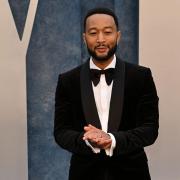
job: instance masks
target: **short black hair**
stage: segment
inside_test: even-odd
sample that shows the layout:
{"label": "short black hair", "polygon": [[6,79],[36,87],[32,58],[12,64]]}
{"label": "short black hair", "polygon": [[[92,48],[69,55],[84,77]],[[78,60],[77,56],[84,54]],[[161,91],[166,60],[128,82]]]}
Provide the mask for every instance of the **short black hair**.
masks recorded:
{"label": "short black hair", "polygon": [[86,21],[89,16],[96,14],[106,14],[112,16],[115,22],[117,29],[119,28],[118,19],[116,15],[111,9],[105,8],[95,8],[90,10],[89,10],[86,15],[84,19],[84,31],[85,33],[86,25]]}

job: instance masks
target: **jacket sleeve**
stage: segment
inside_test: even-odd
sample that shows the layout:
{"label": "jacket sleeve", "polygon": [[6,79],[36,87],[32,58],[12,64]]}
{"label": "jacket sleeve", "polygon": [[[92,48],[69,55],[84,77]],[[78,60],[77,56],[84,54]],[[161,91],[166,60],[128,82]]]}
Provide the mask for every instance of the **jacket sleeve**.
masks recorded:
{"label": "jacket sleeve", "polygon": [[56,90],[55,99],[55,111],[54,130],[54,134],[55,140],[59,146],[73,153],[80,154],[90,154],[92,153],[91,149],[87,146],[83,140],[83,136],[84,132],[80,132],[74,129],[72,119],[72,101],[69,94],[69,90],[70,86],[68,88],[69,83],[66,82],[69,81],[67,77],[65,79],[62,74],[61,76],[60,74]]}
{"label": "jacket sleeve", "polygon": [[158,104],[159,98],[158,98],[154,82],[151,73],[150,69],[149,69],[145,72],[145,76],[142,87],[139,100],[138,99],[137,107],[134,107],[136,111],[136,116],[133,120],[137,121],[136,122],[136,128],[125,131],[112,132],[112,133],[115,137],[116,141],[116,147],[114,150],[114,155],[126,154],[143,148],[154,143],[158,135],[159,121],[159,117]]}

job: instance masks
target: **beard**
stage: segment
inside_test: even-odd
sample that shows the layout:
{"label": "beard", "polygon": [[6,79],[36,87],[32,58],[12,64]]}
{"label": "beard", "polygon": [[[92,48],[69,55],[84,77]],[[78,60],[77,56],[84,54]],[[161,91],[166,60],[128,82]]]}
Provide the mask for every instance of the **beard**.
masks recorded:
{"label": "beard", "polygon": [[87,45],[87,49],[89,53],[92,57],[94,59],[97,61],[102,62],[104,62],[110,59],[115,53],[117,48],[117,44],[115,44],[111,49],[110,48],[107,54],[107,55],[102,56],[98,56],[96,52],[94,51],[96,50],[91,50]]}

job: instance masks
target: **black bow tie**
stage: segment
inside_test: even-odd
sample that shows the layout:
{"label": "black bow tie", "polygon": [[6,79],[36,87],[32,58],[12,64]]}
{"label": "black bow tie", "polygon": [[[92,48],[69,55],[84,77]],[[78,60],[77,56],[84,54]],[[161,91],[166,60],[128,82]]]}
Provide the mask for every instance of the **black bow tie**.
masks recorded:
{"label": "black bow tie", "polygon": [[110,69],[100,70],[94,69],[90,69],[91,80],[93,81],[94,86],[97,86],[98,82],[99,84],[101,74],[105,74],[105,76],[106,82],[108,86],[110,85],[114,77],[114,68],[108,68]]}

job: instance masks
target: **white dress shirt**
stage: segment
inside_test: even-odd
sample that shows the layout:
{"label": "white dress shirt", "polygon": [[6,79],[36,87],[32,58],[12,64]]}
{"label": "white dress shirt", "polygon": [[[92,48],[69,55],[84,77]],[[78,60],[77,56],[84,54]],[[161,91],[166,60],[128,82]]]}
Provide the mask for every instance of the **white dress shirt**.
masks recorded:
{"label": "white dress shirt", "polygon": [[[113,80],[109,86],[108,86],[105,79],[105,75],[103,73],[100,78],[100,81],[97,86],[94,86],[93,81],[92,84],[94,95],[96,106],[98,113],[102,129],[105,132],[107,132],[108,126],[109,111],[110,105],[111,96],[113,84]],[[113,155],[113,151],[116,145],[116,141],[114,137],[115,136],[110,133],[108,133],[110,136],[112,140],[112,142],[111,147],[105,150],[106,154],[106,155],[111,156]],[[105,69],[111,68],[115,68],[116,61],[116,57],[115,55],[112,61]],[[90,146],[94,153],[99,153],[101,149],[92,147],[90,143],[87,140],[86,143],[89,147]],[[90,69],[96,69],[101,70],[100,68],[96,66],[91,57],[90,62]]]}

